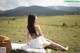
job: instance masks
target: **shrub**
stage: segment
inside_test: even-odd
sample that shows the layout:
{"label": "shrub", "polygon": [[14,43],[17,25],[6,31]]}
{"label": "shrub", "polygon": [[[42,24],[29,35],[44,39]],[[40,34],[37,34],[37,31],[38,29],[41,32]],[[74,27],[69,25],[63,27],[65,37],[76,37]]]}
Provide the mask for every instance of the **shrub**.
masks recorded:
{"label": "shrub", "polygon": [[12,20],[16,20],[16,18],[12,18]]}
{"label": "shrub", "polygon": [[62,27],[67,26],[67,25],[68,24],[64,23],[63,22]]}

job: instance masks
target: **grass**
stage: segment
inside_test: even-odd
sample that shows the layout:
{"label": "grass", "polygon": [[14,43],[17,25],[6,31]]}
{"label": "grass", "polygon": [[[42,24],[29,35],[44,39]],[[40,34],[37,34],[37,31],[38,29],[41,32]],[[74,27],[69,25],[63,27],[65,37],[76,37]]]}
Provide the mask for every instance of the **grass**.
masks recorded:
{"label": "grass", "polygon": [[[40,26],[42,30],[45,37],[52,40],[53,41],[58,43],[64,46],[69,46],[69,50],[65,52],[57,51],[52,50],[51,53],[80,53],[80,15],[65,15],[61,16],[38,16],[38,23]],[[25,16],[20,16],[14,17],[16,16],[12,17],[0,17],[0,35],[4,35],[10,38],[11,42],[20,43],[25,43],[26,39],[26,31],[27,21],[27,17]]]}

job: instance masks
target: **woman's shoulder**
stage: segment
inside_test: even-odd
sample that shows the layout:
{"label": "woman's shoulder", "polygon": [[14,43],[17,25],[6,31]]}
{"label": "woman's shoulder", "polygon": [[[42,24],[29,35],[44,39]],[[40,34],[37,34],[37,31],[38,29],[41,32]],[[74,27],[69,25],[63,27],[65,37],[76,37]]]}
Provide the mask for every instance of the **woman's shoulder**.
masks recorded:
{"label": "woman's shoulder", "polygon": [[39,25],[35,25],[35,27],[41,27]]}
{"label": "woman's shoulder", "polygon": [[39,29],[41,27],[39,25],[35,25],[35,28]]}

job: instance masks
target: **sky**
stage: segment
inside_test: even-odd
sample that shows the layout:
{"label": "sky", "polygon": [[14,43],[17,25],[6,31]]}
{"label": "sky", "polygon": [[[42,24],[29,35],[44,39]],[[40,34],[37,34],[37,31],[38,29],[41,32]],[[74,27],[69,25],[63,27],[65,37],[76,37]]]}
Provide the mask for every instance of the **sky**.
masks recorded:
{"label": "sky", "polygon": [[15,8],[21,6],[30,6],[35,5],[47,7],[45,6],[76,6],[80,7],[80,2],[73,2],[75,3],[71,2],[73,3],[67,2],[64,1],[66,0],[0,0],[0,10],[7,10]]}

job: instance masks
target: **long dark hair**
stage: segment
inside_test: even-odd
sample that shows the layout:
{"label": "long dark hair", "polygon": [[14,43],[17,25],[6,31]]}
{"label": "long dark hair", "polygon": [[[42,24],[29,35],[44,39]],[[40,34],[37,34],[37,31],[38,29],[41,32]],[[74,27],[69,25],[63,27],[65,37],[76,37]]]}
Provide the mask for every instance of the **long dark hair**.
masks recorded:
{"label": "long dark hair", "polygon": [[29,14],[28,17],[28,23],[27,27],[29,31],[29,32],[31,35],[35,34],[36,36],[36,32],[34,24],[35,24],[36,15],[32,14]]}

